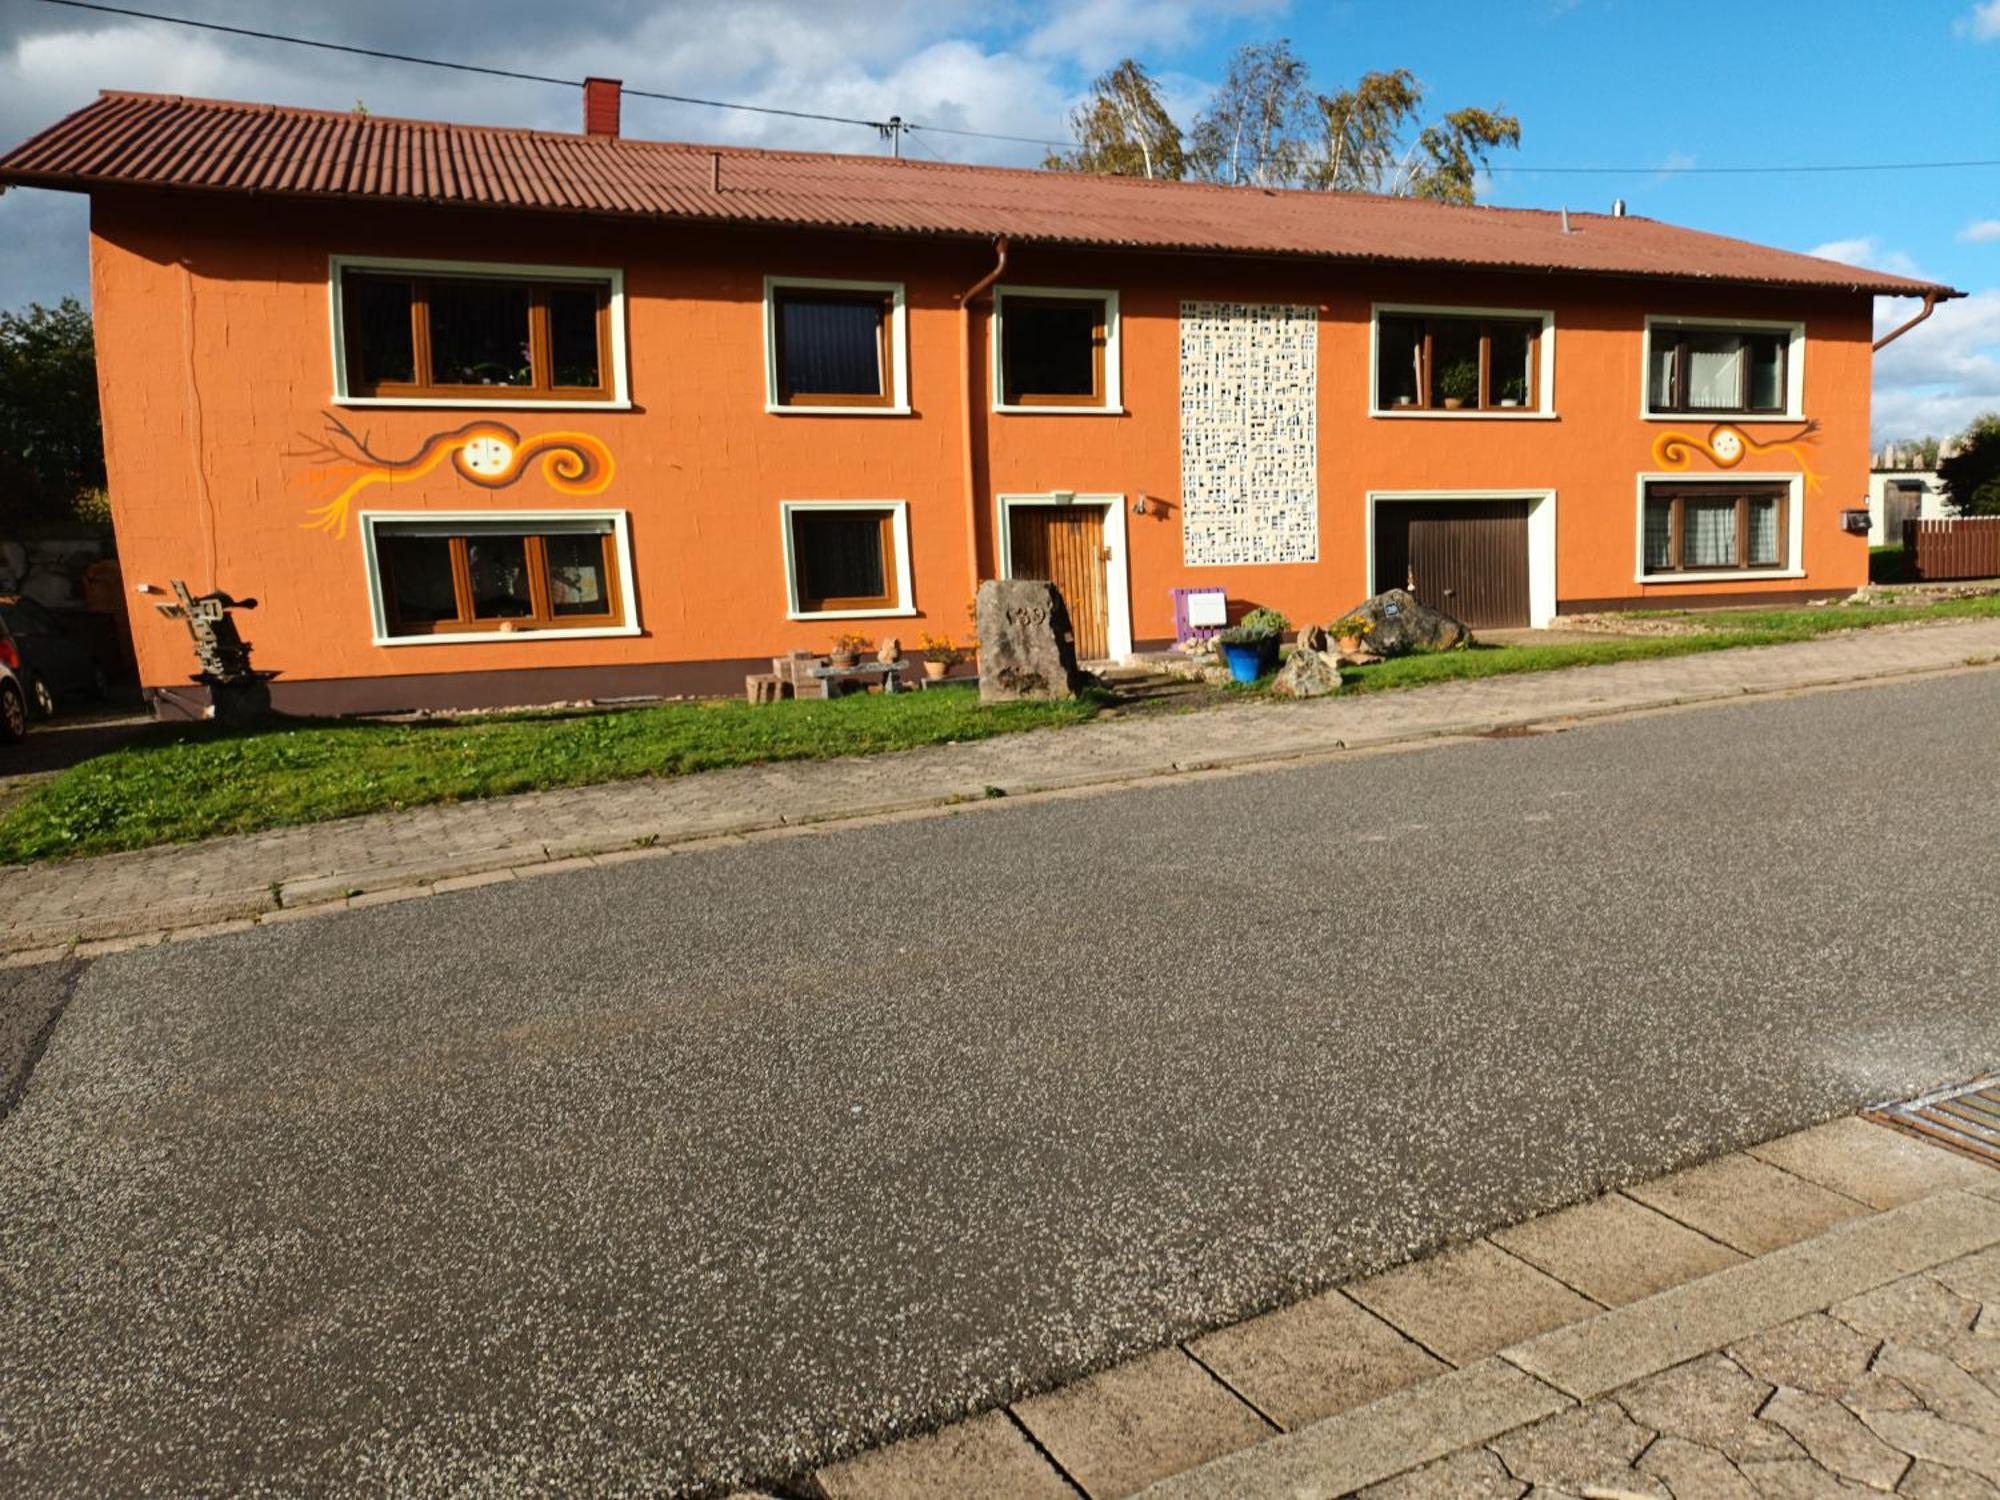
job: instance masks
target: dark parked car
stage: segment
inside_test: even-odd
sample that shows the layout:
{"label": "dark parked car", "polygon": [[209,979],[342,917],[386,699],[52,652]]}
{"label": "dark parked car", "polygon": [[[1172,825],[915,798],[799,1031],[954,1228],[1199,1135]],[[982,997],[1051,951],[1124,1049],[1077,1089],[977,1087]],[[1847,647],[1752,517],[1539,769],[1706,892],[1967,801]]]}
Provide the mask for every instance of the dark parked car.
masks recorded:
{"label": "dark parked car", "polygon": [[106,683],[90,641],[68,629],[57,615],[28,597],[0,595],[0,629],[13,643],[21,660],[18,672],[29,705],[36,717],[46,717],[61,709],[76,708],[83,700],[102,698]]}

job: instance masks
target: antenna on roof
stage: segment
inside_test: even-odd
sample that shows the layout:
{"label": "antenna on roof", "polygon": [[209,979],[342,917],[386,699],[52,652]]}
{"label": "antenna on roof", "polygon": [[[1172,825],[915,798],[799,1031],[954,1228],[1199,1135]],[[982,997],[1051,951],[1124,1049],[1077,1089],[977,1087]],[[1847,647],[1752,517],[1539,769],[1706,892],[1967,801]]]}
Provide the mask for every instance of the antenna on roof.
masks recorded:
{"label": "antenna on roof", "polygon": [[712,180],[711,184],[712,192],[719,194],[722,190],[721,173],[722,155],[720,151],[711,151]]}
{"label": "antenna on roof", "polygon": [[1569,218],[1566,205],[1560,209],[1561,219],[1561,233],[1567,235],[1571,233]]}

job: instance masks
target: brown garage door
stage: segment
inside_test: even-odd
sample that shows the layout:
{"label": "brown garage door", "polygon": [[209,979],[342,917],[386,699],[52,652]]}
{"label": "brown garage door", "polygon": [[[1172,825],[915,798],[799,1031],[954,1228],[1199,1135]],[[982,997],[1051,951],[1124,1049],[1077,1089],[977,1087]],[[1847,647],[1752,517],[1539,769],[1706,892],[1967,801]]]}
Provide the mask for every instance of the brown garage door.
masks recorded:
{"label": "brown garage door", "polygon": [[1423,602],[1475,628],[1526,627],[1530,622],[1527,522],[1529,502],[1522,500],[1382,502],[1376,508],[1375,579],[1377,590],[1406,585]]}

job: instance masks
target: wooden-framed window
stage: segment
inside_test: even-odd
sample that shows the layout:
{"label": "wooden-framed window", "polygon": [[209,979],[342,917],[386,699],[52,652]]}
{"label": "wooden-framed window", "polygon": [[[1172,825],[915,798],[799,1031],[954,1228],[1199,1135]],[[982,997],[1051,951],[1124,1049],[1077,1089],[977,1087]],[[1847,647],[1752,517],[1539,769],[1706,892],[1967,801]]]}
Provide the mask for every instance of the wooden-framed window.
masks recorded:
{"label": "wooden-framed window", "polygon": [[905,507],[899,502],[789,502],[783,506],[790,611],[795,616],[889,615],[910,613],[910,572],[907,547]]}
{"label": "wooden-framed window", "polygon": [[618,280],[613,274],[464,270],[427,263],[397,264],[358,260],[335,265],[341,399],[511,405],[556,402],[606,403],[618,399],[622,385],[614,317]]}
{"label": "wooden-framed window", "polygon": [[1546,319],[1538,315],[1456,314],[1384,309],[1376,317],[1375,409],[1379,414],[1452,411],[1522,414],[1541,410]]}
{"label": "wooden-framed window", "polygon": [[625,587],[617,529],[611,520],[552,518],[497,520],[378,521],[371,524],[382,633],[391,637],[618,628],[625,623]]}
{"label": "wooden-framed window", "polygon": [[1102,411],[1119,409],[1116,293],[1055,289],[1002,287],[995,292],[995,345],[996,407],[1001,410]]}
{"label": "wooden-framed window", "polygon": [[1741,483],[1723,481],[1694,483],[1647,483],[1644,493],[1642,554],[1645,577],[1679,574],[1784,569],[1787,565],[1791,496],[1785,483]]}
{"label": "wooden-framed window", "polygon": [[1647,413],[1667,415],[1787,415],[1791,406],[1793,344],[1796,328],[1737,327],[1660,321],[1649,323],[1647,335]]}
{"label": "wooden-framed window", "polygon": [[901,283],[767,276],[764,281],[766,410],[775,413],[815,412],[854,415],[905,415],[909,413],[904,289]]}
{"label": "wooden-framed window", "polygon": [[893,404],[893,296],[879,292],[778,286],[772,296],[778,403],[784,405],[853,406],[885,406]]}

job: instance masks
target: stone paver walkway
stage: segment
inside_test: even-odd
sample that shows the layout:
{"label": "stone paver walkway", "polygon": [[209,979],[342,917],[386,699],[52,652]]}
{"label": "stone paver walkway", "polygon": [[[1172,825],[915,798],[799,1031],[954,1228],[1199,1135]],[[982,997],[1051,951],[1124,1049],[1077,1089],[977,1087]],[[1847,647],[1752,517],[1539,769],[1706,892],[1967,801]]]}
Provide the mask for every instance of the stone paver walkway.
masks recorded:
{"label": "stone paver walkway", "polygon": [[1340,753],[1401,742],[1926,672],[2000,661],[2000,620],[1854,631],[1803,643],[1445,684],[1416,690],[1297,703],[1259,702],[1193,713],[1112,717],[1084,726],[869,757],[772,765],[451,804],[99,858],[0,870],[0,953],[27,963],[74,942],[120,946],[451,889],[462,884],[559,871],[582,861],[642,857],[701,839],[980,801],[999,791],[1011,796]]}
{"label": "stone paver walkway", "polygon": [[1369,1500],[1631,1500],[1725,1500],[1891,1493],[1919,1497],[2000,1496],[2000,1171],[1861,1119],[1849,1117],[1522,1225],[971,1419],[819,1470],[812,1480],[829,1500],[900,1500],[974,1492],[992,1499],[1319,1500],[1354,1494]]}

